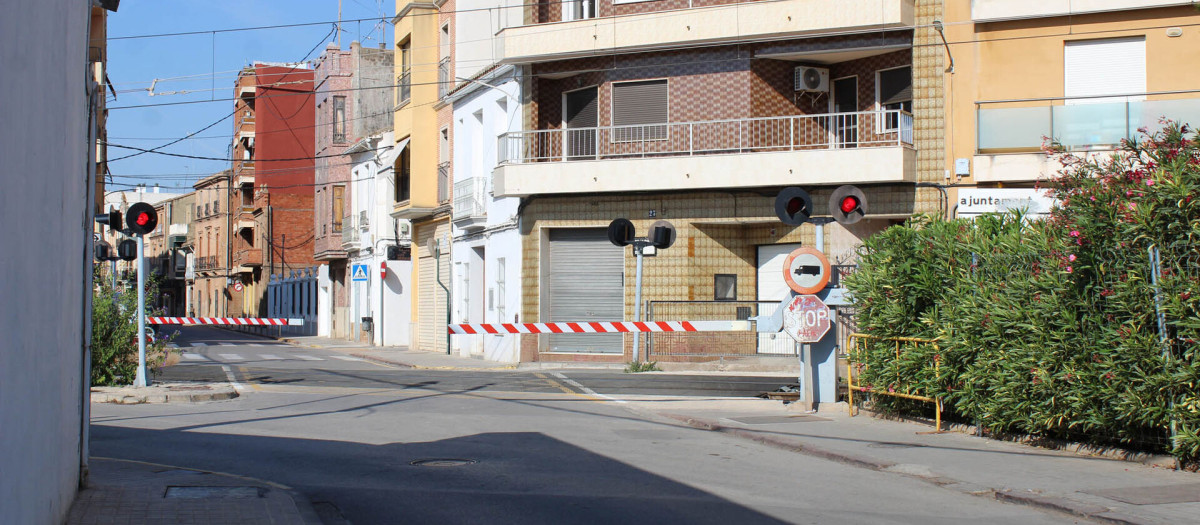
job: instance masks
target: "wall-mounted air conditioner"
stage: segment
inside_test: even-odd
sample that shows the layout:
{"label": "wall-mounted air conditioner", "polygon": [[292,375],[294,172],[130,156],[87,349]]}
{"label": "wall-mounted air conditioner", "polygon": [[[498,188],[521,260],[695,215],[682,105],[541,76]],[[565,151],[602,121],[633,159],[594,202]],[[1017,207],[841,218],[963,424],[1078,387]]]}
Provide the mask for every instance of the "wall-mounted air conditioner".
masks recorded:
{"label": "wall-mounted air conditioner", "polygon": [[794,73],[794,90],[806,92],[828,92],[829,88],[829,70],[826,68],[800,66],[795,68]]}

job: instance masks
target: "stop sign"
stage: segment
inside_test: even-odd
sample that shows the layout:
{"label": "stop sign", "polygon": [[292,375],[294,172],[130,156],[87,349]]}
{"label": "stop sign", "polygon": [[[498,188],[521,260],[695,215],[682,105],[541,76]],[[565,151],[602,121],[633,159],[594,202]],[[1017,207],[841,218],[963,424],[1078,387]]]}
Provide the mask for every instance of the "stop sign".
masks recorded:
{"label": "stop sign", "polygon": [[804,343],[812,343],[820,341],[830,329],[830,310],[818,297],[811,295],[798,295],[784,308],[783,319],[784,331],[797,342]]}

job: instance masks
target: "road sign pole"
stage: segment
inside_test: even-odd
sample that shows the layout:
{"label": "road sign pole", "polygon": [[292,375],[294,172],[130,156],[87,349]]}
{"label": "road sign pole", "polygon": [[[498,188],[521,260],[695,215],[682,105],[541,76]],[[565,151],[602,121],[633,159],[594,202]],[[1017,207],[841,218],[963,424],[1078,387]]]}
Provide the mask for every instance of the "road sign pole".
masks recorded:
{"label": "road sign pole", "polygon": [[139,234],[136,238],[137,246],[137,291],[138,295],[137,304],[137,314],[138,364],[134,386],[141,387],[147,386],[147,379],[145,373],[145,255],[144,236]]}
{"label": "road sign pole", "polygon": [[[641,243],[634,243],[634,251],[636,259],[635,288],[635,310],[634,321],[637,322],[641,321],[640,314],[641,307],[642,285],[643,251],[644,245]],[[640,362],[639,348],[640,340],[640,332],[634,332],[633,341],[632,360],[635,364]]]}

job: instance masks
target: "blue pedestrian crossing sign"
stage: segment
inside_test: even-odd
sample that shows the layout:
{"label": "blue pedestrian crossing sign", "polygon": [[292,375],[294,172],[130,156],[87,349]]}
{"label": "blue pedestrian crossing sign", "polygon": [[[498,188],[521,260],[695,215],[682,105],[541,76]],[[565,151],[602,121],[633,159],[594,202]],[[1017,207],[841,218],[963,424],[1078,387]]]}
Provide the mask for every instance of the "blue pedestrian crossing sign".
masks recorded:
{"label": "blue pedestrian crossing sign", "polygon": [[351,273],[352,281],[369,281],[369,276],[366,264],[356,264],[352,265],[352,269]]}

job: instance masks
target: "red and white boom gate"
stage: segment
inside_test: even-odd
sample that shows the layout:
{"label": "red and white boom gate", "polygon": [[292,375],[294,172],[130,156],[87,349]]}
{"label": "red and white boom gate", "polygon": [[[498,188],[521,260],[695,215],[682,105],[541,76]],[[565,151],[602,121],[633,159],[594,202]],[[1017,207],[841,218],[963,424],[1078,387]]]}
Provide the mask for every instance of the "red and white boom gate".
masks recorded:
{"label": "red and white boom gate", "polygon": [[453,335],[496,334],[550,334],[573,333],[622,333],[645,332],[678,332],[751,331],[751,321],[669,321],[626,322],[612,321],[614,322],[563,322],[541,323],[454,324],[449,326],[449,333]]}
{"label": "red and white boom gate", "polygon": [[212,325],[251,326],[301,326],[305,323],[303,319],[295,318],[239,318],[217,317],[146,317],[146,323],[154,325]]}

